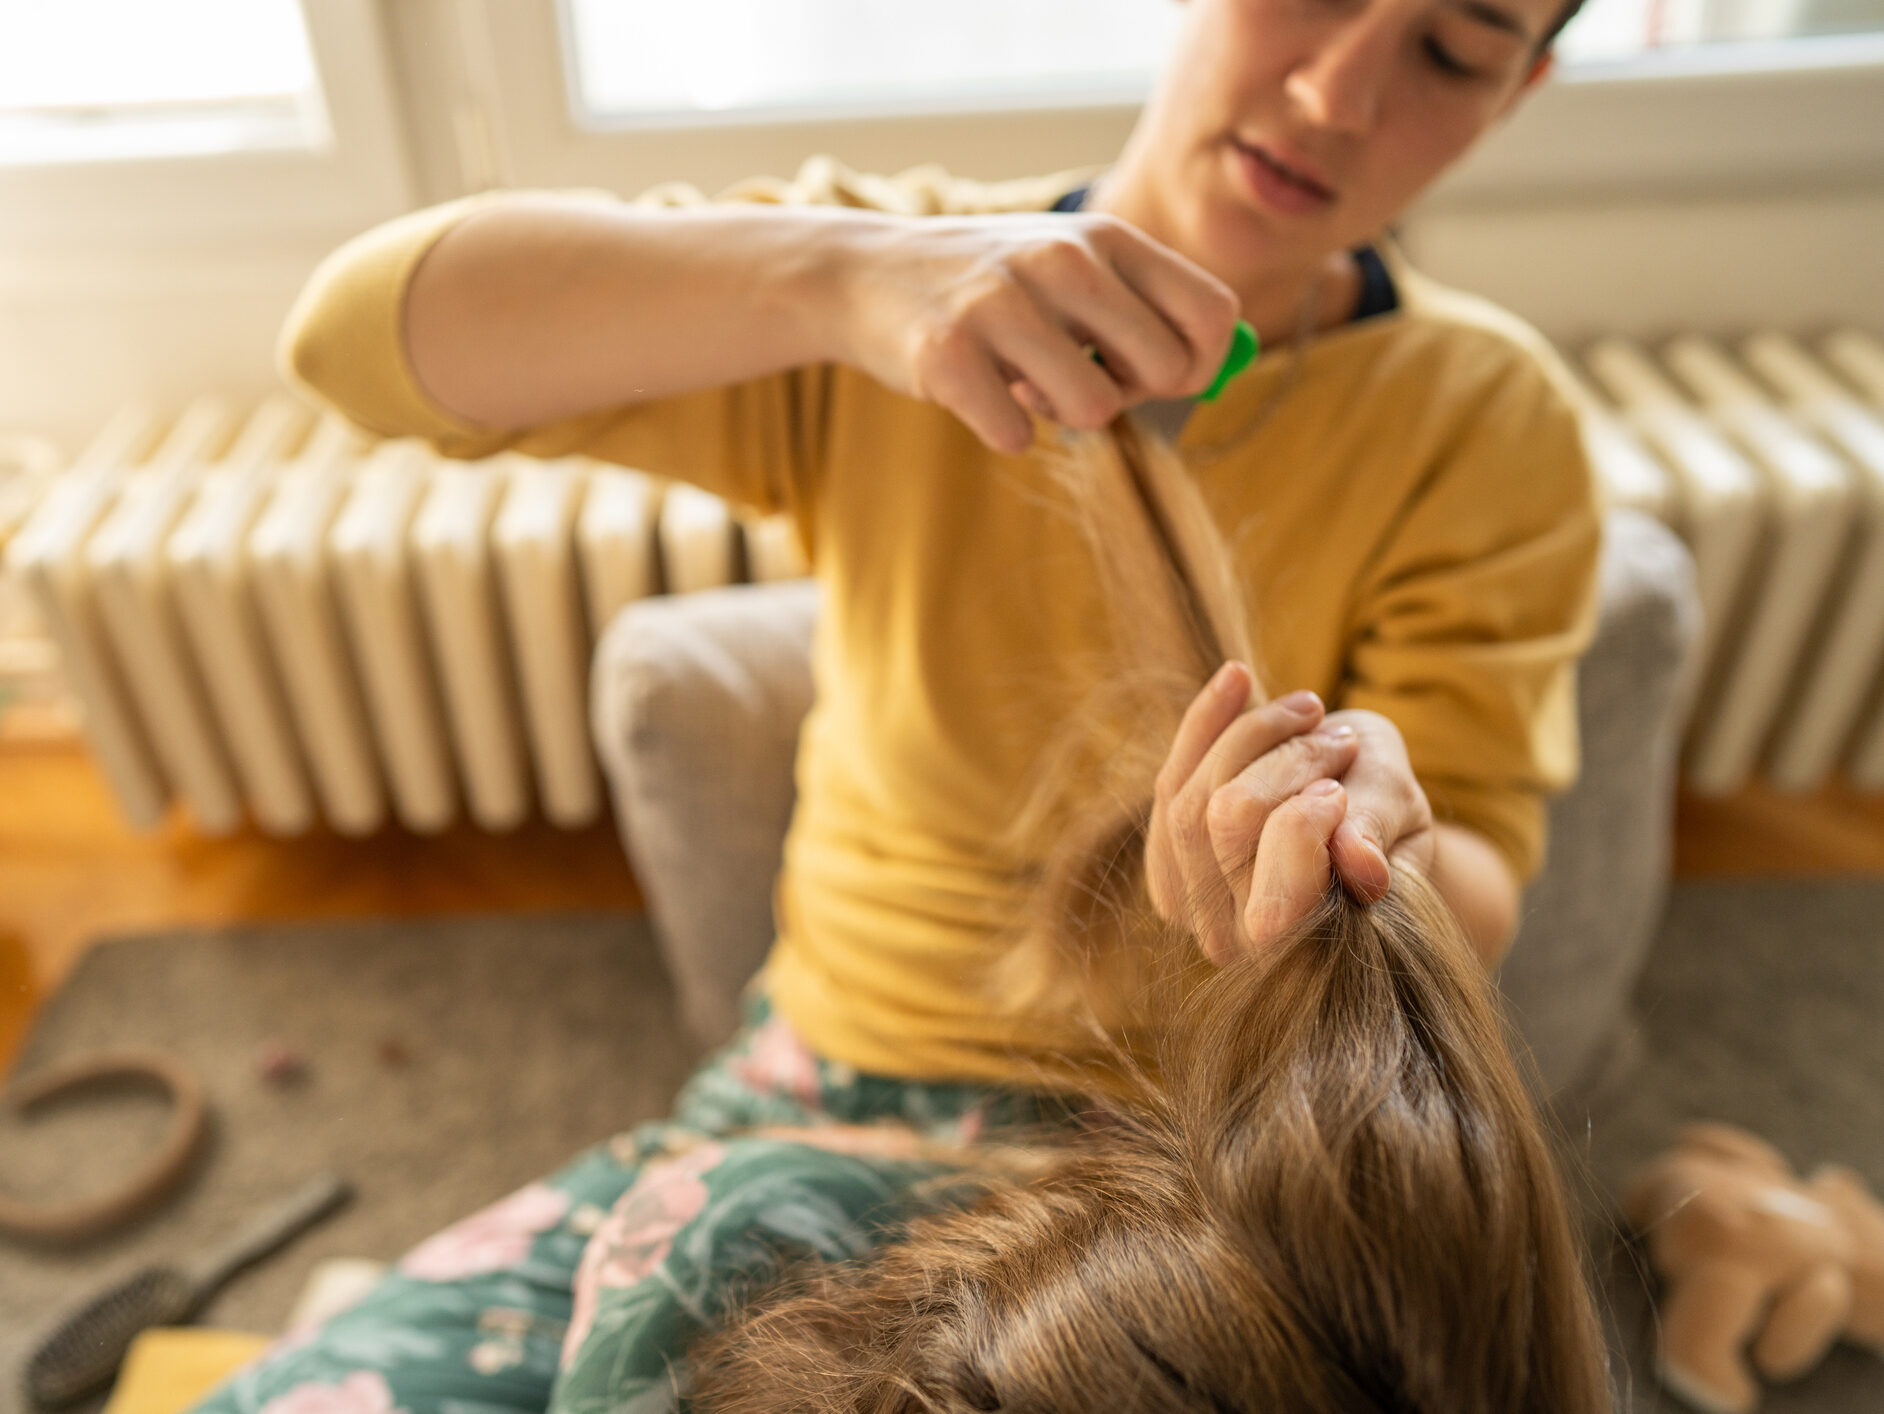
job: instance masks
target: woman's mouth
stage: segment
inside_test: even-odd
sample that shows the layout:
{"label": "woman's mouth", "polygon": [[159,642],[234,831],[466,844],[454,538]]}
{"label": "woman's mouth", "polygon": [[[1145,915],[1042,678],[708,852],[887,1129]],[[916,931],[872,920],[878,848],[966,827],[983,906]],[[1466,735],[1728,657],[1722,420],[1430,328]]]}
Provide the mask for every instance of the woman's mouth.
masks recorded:
{"label": "woman's mouth", "polygon": [[1265,147],[1232,140],[1246,182],[1263,203],[1285,212],[1303,214],[1323,211],[1335,201],[1335,193],[1319,180],[1285,163]]}

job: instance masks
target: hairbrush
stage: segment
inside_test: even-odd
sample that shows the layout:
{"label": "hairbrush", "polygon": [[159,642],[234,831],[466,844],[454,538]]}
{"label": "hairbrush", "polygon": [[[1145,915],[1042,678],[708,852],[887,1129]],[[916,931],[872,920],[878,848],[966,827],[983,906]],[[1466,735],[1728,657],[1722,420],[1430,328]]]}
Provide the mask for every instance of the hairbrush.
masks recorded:
{"label": "hairbrush", "polygon": [[226,1245],[196,1265],[151,1265],[108,1287],[63,1319],[39,1344],[24,1368],[25,1392],[33,1405],[46,1410],[72,1403],[108,1383],[116,1373],[133,1339],[148,1327],[185,1323],[222,1285],[243,1268],[269,1254],[343,1204],[352,1195],[349,1183],[332,1173],[320,1175],[257,1220]]}

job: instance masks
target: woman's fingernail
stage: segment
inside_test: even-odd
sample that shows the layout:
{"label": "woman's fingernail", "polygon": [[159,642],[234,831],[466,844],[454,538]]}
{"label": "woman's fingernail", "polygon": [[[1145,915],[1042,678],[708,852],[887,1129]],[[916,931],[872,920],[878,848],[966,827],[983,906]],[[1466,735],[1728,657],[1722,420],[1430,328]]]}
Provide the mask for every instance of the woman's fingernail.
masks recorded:
{"label": "woman's fingernail", "polygon": [[1337,743],[1344,743],[1353,739],[1356,734],[1353,727],[1344,723],[1338,723],[1320,728],[1315,734],[1327,740]]}
{"label": "woman's fingernail", "polygon": [[1278,700],[1277,706],[1294,715],[1305,717],[1315,714],[1321,708],[1321,699],[1311,690],[1300,690],[1291,693]]}
{"label": "woman's fingernail", "polygon": [[1235,677],[1238,664],[1234,659],[1226,662],[1216,671],[1209,686],[1214,691],[1227,691]]}
{"label": "woman's fingernail", "polygon": [[1323,779],[1315,782],[1305,789],[1304,794],[1316,797],[1327,797],[1339,792],[1342,788],[1339,782],[1333,779]]}

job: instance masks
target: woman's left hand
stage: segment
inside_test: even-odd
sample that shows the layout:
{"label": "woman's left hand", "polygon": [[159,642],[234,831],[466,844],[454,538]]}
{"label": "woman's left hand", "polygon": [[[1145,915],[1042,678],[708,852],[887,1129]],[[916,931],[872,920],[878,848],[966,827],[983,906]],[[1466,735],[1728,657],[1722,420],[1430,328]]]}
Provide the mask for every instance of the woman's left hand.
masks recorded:
{"label": "woman's left hand", "polygon": [[1190,928],[1207,956],[1219,964],[1274,940],[1313,909],[1336,876],[1356,897],[1372,902],[1388,891],[1392,862],[1432,869],[1435,841],[1431,806],[1413,773],[1399,730],[1379,713],[1353,709],[1324,714],[1312,694],[1299,694],[1309,705],[1285,710],[1297,697],[1246,712],[1251,676],[1242,664],[1230,664],[1188,709],[1161,772],[1147,838],[1146,871],[1153,905],[1165,919]]}

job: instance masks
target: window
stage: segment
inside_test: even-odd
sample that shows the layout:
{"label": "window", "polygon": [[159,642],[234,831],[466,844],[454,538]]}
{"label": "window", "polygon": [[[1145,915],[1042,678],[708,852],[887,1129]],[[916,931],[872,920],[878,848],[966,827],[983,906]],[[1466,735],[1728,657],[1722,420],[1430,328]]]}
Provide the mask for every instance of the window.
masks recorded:
{"label": "window", "polygon": [[1884,30],[1884,0],[1586,0],[1585,8],[1566,31],[1558,49],[1567,62],[1619,59],[1649,51],[1697,45],[1761,42],[1831,35],[1850,35]]}
{"label": "window", "polygon": [[96,276],[80,268],[112,251],[195,251],[206,241],[251,251],[256,241],[326,243],[411,205],[404,144],[381,31],[379,0],[0,0],[0,287],[31,277],[42,289],[62,269],[79,285]]}
{"label": "window", "polygon": [[[802,153],[829,150],[870,171],[930,160],[990,178],[1112,158],[1184,12],[1177,0],[953,0],[932,6],[881,0],[548,0],[529,5],[480,0],[500,63],[491,90],[507,145],[501,170],[516,183],[602,184],[629,191],[684,172],[705,189],[758,171],[789,172]],[[1705,194],[1794,184],[1863,182],[1884,155],[1884,131],[1874,119],[1884,88],[1884,0],[1589,0],[1559,41],[1560,76],[1443,183],[1432,200],[1471,203]]]}
{"label": "window", "polygon": [[330,137],[306,30],[296,0],[64,0],[0,0],[0,164],[50,163],[324,145]]}
{"label": "window", "polygon": [[946,6],[917,6],[874,0],[691,0],[683,6],[660,0],[567,0],[564,19],[576,105],[584,119],[603,125],[648,118],[765,112],[936,111],[965,106],[1031,106],[1141,98],[1156,61],[1167,51],[1182,13],[1165,0],[954,0]]}
{"label": "window", "polygon": [[[574,110],[583,122],[599,127],[720,118],[952,109],[971,106],[1033,106],[1140,98],[1165,54],[1182,14],[1174,0],[953,0],[945,6],[917,6],[880,0],[562,0],[564,42]],[[1683,47],[1884,30],[1884,0],[1589,0],[1557,44],[1566,65],[1613,61]]]}

